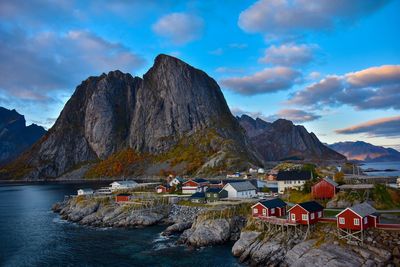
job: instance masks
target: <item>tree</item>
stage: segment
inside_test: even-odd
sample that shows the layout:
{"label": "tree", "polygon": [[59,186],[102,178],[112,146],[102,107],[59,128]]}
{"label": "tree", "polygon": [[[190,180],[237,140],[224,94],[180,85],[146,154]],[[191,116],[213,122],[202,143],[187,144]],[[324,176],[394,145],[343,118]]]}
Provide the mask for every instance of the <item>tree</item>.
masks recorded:
{"label": "tree", "polygon": [[338,172],[336,173],[335,173],[334,177],[334,181],[338,183],[339,185],[344,184],[344,173],[342,172]]}

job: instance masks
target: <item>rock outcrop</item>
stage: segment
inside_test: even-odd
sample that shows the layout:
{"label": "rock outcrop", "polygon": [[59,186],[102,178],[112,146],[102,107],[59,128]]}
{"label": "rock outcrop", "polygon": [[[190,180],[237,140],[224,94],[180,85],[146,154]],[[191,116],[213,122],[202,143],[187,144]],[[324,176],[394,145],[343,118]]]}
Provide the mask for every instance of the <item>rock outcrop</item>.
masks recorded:
{"label": "rock outcrop", "polygon": [[297,160],[330,161],[343,161],[347,159],[344,156],[322,144],[314,133],[308,133],[304,126],[299,125],[295,125],[290,121],[282,119],[279,119],[272,123],[263,122],[259,118],[255,120],[248,116],[242,115],[238,120],[241,125],[245,128],[250,139],[254,145],[264,161],[276,161],[292,159]]}
{"label": "rock outcrop", "polygon": [[19,114],[16,110],[10,110],[0,107],[0,164],[6,163],[14,159],[21,153],[25,150],[29,148],[32,144],[39,140],[46,132],[44,128],[35,124],[32,124],[26,127],[26,122],[24,116]]}
{"label": "rock outcrop", "polygon": [[[188,140],[206,155],[198,163],[201,170],[216,168],[220,166],[228,166],[234,168],[245,168],[251,162],[258,162],[258,156],[251,150],[251,145],[237,121],[230,111],[218,84],[203,71],[196,69],[176,58],[165,55],[158,55],[153,66],[141,79],[116,70],[96,77],[90,77],[79,85],[70,99],[66,104],[55,124],[35,146],[14,163],[14,169],[22,165],[26,171],[23,178],[33,179],[57,177],[87,162],[103,160],[117,152],[126,149],[132,149],[138,153],[150,155],[157,155],[168,152],[177,146],[180,141]],[[196,143],[197,137],[190,140],[190,136],[210,136],[211,140],[202,140],[202,143]],[[9,168],[9,176],[13,175],[12,168]],[[186,152],[179,150],[176,154]]]}

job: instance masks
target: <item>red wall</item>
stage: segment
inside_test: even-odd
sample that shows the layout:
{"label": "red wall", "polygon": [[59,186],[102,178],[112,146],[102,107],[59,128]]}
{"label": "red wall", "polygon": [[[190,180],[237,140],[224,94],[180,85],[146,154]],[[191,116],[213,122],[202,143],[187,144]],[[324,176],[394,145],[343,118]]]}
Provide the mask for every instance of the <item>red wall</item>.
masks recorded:
{"label": "red wall", "polygon": [[116,202],[130,201],[129,200],[129,196],[116,196]]}
{"label": "red wall", "polygon": [[325,181],[326,180],[322,180],[316,184],[312,186],[312,196],[317,199],[320,199],[333,198],[335,194],[335,187],[331,184]]}
{"label": "red wall", "polygon": [[[352,211],[348,209],[343,212],[337,217],[337,226],[342,229],[357,230],[371,228],[375,227],[375,220],[377,220],[377,224],[379,220],[372,216],[366,216],[367,218],[367,223],[364,222],[364,218],[362,218]],[[360,220],[360,225],[354,225],[354,219],[357,218]],[[340,224],[339,222],[339,218],[343,218],[345,219],[345,223],[344,224]]]}
{"label": "red wall", "polygon": [[[263,209],[267,210],[266,211],[266,215],[264,216],[274,216],[279,217],[285,215],[285,208],[276,208],[274,209],[274,213],[272,213],[272,209],[265,208],[262,204],[259,203],[252,207],[252,213],[253,217],[258,217],[263,216]],[[256,213],[254,213],[254,209],[256,209],[259,211]]]}
{"label": "red wall", "polygon": [[[290,214],[295,214],[296,218],[295,219],[297,223],[302,224],[313,224],[318,222],[318,211],[313,213],[309,213],[301,207],[299,205],[295,205],[289,212],[289,220],[292,220],[292,215]],[[303,214],[308,214],[309,218],[309,223],[307,220],[303,220],[302,217]],[[314,214],[314,219],[311,219],[311,214]],[[323,210],[321,210],[321,217],[323,217]]]}

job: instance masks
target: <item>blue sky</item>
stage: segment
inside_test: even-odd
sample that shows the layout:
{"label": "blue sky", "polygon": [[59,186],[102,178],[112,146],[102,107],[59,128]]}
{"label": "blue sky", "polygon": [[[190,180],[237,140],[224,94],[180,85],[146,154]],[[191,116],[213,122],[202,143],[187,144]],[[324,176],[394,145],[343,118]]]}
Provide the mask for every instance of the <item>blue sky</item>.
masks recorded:
{"label": "blue sky", "polygon": [[400,18],[400,0],[318,0],[281,0],[239,1],[176,1],[102,1],[42,1],[2,0],[0,7],[0,105],[9,108],[14,108],[25,116],[27,121],[50,127],[77,85],[87,77],[116,69],[142,76],[152,64],[155,56],[160,53],[173,55],[206,72],[220,84],[231,110],[235,115],[246,114],[272,121],[281,117],[290,119],[316,133],[321,141],[330,143],[347,140],[362,140],[379,145],[400,147]]}

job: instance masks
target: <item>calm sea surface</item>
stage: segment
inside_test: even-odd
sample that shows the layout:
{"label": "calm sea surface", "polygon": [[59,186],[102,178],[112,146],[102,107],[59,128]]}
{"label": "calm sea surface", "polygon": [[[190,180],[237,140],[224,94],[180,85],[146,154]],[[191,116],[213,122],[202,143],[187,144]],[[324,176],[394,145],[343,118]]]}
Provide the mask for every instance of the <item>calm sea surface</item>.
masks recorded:
{"label": "calm sea surface", "polygon": [[136,229],[98,229],[81,226],[60,220],[50,209],[53,203],[62,200],[64,195],[73,194],[78,189],[89,185],[74,184],[0,185],[0,266],[197,266],[240,266],[236,259],[231,255],[232,244],[194,250],[190,250],[183,246],[175,246],[175,238],[167,239],[160,236],[160,232],[166,227],[158,226]]}
{"label": "calm sea surface", "polygon": [[360,167],[364,170],[370,168],[372,168],[377,170],[394,169],[398,171],[388,172],[378,172],[380,171],[374,172],[368,172],[367,175],[376,176],[400,176],[400,162],[369,162],[371,163],[366,163]]}

